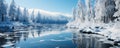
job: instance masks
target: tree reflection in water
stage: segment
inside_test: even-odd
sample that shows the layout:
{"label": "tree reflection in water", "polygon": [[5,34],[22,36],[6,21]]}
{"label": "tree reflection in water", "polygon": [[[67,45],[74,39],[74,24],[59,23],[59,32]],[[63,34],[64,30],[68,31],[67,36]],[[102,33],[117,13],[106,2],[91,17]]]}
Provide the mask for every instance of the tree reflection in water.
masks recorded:
{"label": "tree reflection in water", "polygon": [[[17,48],[16,43],[19,43],[20,42],[20,40],[23,40],[26,41],[29,37],[28,36],[31,35],[33,38],[35,38],[35,36],[40,36],[41,32],[44,32],[44,31],[52,31],[53,28],[54,30],[58,30],[58,29],[60,30],[64,28],[63,25],[59,25],[59,26],[57,26],[56,25],[54,26],[53,24],[52,26],[48,26],[48,25],[46,26],[46,25],[45,26],[41,26],[42,27],[39,26],[34,28],[34,27],[28,27],[26,28],[26,27],[18,27],[13,29],[13,30],[16,30],[14,32],[6,32],[2,34],[5,34],[5,36],[0,36],[0,48],[12,48],[13,47],[13,48]],[[55,26],[56,26],[56,27]]]}
{"label": "tree reflection in water", "polygon": [[91,34],[81,33],[73,33],[73,42],[77,44],[77,48],[108,48],[113,47],[113,41],[111,41],[107,40],[107,38],[103,36],[95,34]]}

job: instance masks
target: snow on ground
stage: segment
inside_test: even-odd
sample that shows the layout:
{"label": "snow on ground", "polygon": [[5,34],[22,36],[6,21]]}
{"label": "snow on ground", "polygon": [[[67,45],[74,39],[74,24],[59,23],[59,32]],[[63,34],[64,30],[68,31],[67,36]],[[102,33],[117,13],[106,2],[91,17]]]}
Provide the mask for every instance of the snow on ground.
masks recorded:
{"label": "snow on ground", "polygon": [[[91,24],[87,23],[89,24],[82,24],[82,23],[79,25],[77,25],[75,26],[70,23],[71,25],[78,28],[77,30],[80,31],[81,30],[87,32],[91,32],[101,34],[108,37],[109,38],[119,41],[120,39],[120,27],[117,26],[119,25],[110,24],[112,25],[108,24],[98,24],[100,25]],[[74,22],[73,24],[75,24]],[[70,27],[71,27],[71,26],[70,25]],[[76,28],[75,27],[75,29],[76,29]]]}

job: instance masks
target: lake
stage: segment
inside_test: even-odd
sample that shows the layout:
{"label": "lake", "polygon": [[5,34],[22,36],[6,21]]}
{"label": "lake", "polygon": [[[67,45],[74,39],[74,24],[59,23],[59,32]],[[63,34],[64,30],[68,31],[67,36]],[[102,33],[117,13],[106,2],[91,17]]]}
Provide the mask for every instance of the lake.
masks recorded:
{"label": "lake", "polygon": [[65,28],[64,25],[44,25],[40,27],[30,27],[26,28],[22,27],[18,27],[14,29],[16,31],[14,32],[7,32],[3,33],[7,35],[3,38],[0,38],[0,47],[3,48],[76,48],[76,45],[73,40],[73,33]]}

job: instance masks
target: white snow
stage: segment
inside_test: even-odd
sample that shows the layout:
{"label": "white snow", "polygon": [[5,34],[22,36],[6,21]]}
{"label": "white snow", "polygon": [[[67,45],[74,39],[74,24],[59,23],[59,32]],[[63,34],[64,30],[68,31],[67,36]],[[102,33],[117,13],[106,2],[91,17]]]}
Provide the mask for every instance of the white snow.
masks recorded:
{"label": "white snow", "polygon": [[35,9],[29,9],[29,13],[32,13],[33,10],[35,11],[35,14],[36,16],[39,11],[42,15],[49,16],[56,16],[63,15],[68,17],[72,17],[72,15],[70,14],[66,14],[58,12],[53,12],[40,9]]}
{"label": "white snow", "polygon": [[[120,1],[118,0],[96,0],[95,3],[96,4],[91,4],[91,1],[93,0],[86,0],[84,5],[81,1],[80,3],[81,0],[79,0],[78,5],[79,6],[76,6],[80,8],[76,8],[73,10],[73,15],[75,19],[74,21],[68,23],[67,25],[70,29],[70,27],[74,27],[75,30],[76,28],[79,32],[79,30],[83,30],[87,32],[89,31],[101,34],[108,37],[109,38],[114,39],[116,41],[120,41],[120,24],[119,26],[120,22],[120,21],[115,21],[117,20],[112,21],[110,17],[110,16],[115,17],[117,16],[118,18],[119,19],[118,15],[119,17],[120,15],[119,16],[120,7],[119,9],[120,4],[119,3]],[[117,11],[116,13],[113,9],[115,8],[119,10]],[[116,6],[114,4],[115,2]],[[86,12],[85,10],[86,8]],[[80,19],[79,17],[80,15]],[[87,7],[84,7],[85,6]],[[97,27],[99,28],[96,28]]]}

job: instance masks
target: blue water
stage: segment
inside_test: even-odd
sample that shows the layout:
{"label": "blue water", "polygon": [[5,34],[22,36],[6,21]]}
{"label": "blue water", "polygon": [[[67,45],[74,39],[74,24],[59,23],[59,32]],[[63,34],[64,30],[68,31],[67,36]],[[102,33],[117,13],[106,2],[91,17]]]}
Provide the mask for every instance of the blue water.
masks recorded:
{"label": "blue water", "polygon": [[68,32],[66,33],[65,31],[64,33],[56,34],[52,35],[54,34],[50,35],[49,35],[41,37],[34,38],[30,38],[25,41],[26,40],[21,40],[20,42],[16,43],[16,46],[22,48],[75,48],[76,46],[77,45],[73,44],[72,39],[72,33]]}
{"label": "blue water", "polygon": [[25,30],[26,29],[21,30],[20,28],[20,31],[7,33],[8,34],[12,34],[10,35],[7,37],[6,37],[3,39],[0,38],[0,48],[76,48],[76,44],[73,43],[73,39],[72,32],[68,31],[67,32],[65,28],[62,28],[58,30],[58,26],[56,29],[56,26],[53,30],[53,28],[46,28],[46,27],[42,29],[39,28],[35,29],[33,28]]}

